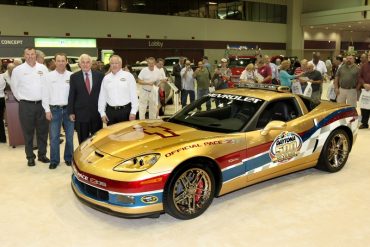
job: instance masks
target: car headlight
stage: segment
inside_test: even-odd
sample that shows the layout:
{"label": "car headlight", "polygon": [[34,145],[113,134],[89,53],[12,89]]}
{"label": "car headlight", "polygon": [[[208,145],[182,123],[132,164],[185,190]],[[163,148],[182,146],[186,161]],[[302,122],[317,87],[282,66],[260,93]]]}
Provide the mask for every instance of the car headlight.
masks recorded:
{"label": "car headlight", "polygon": [[137,172],[146,170],[153,166],[159,159],[160,158],[160,154],[146,154],[144,155],[138,156],[124,161],[112,169],[115,171],[120,172]]}

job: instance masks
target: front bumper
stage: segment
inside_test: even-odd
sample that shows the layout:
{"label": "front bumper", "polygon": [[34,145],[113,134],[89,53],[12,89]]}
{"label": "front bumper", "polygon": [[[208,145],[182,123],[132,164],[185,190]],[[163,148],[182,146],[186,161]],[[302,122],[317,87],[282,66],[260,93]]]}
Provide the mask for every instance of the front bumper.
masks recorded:
{"label": "front bumper", "polygon": [[[147,217],[152,215],[156,215],[163,212],[162,195],[162,191],[157,191],[145,193],[127,194],[120,194],[100,189],[79,181],[73,173],[71,185],[75,194],[82,202],[91,207],[102,212],[112,215],[125,218],[134,218]],[[128,203],[127,198],[131,198]],[[156,197],[156,201],[152,199]]]}

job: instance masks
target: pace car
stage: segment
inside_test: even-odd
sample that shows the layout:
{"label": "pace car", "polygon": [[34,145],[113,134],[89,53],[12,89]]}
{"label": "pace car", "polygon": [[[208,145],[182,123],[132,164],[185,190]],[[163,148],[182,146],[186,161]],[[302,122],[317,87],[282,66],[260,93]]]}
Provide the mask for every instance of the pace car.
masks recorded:
{"label": "pace car", "polygon": [[214,198],[239,189],[268,179],[308,168],[315,167],[330,172],[336,172],[342,169],[346,162],[358,132],[358,116],[355,108],[344,104],[339,104],[326,101],[315,101],[300,95],[291,94],[281,86],[254,84],[241,87],[219,90],[197,100],[166,120],[137,120],[113,125],[103,129],[81,144],[74,153],[73,163],[72,188],[77,197],[83,202],[94,208],[107,213],[124,217],[133,217],[156,216],[164,212],[178,219],[192,219],[202,214],[210,205]]}

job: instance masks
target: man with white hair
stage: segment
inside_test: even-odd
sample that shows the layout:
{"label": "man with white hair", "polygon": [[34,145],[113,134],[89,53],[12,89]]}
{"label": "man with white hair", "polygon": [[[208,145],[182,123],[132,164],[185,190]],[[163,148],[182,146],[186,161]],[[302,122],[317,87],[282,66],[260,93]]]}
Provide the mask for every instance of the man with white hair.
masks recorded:
{"label": "man with white hair", "polygon": [[312,93],[311,98],[315,100],[320,100],[321,98],[321,92],[320,88],[323,81],[323,79],[322,75],[319,71],[315,69],[315,65],[313,63],[309,62],[308,62],[306,67],[307,71],[303,74],[303,77],[307,77],[309,79],[308,82],[311,82],[312,89]]}
{"label": "man with white hair", "polygon": [[98,109],[98,101],[102,82],[104,74],[98,71],[91,71],[92,59],[88,54],[82,54],[79,58],[79,63],[81,70],[75,73],[70,76],[70,87],[67,112],[71,121],[75,122],[75,128],[78,135],[78,139],[80,144],[90,136],[102,128],[102,121]]}
{"label": "man with white hair", "polygon": [[126,71],[122,70],[122,61],[121,57],[117,55],[114,55],[109,59],[110,63],[110,72],[103,79],[98,103],[99,105],[99,111],[103,122],[109,125],[130,120],[135,120],[138,107],[138,99],[136,91],[136,81],[132,74]]}

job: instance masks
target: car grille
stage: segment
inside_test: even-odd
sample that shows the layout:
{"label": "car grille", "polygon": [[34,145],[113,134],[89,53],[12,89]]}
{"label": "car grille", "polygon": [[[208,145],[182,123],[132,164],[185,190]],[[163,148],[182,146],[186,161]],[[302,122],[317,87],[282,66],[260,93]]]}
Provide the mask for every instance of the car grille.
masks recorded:
{"label": "car grille", "polygon": [[75,178],[75,183],[81,191],[82,192],[86,195],[96,200],[104,201],[108,201],[109,199],[109,194],[108,192],[94,187],[84,183]]}

